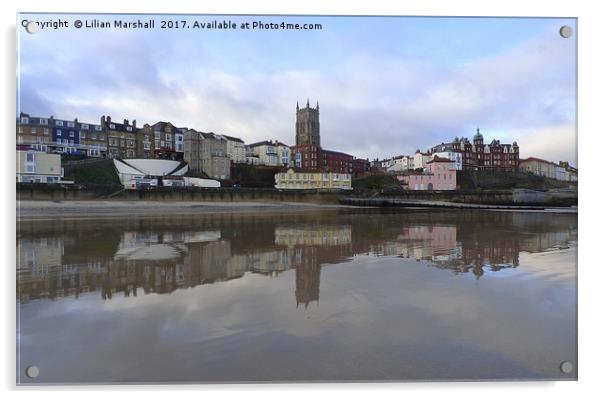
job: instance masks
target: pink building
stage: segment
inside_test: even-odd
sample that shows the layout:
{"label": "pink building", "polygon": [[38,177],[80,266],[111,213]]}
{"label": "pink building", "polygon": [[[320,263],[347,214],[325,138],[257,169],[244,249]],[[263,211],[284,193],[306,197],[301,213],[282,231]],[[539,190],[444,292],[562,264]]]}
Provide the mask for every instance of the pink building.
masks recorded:
{"label": "pink building", "polygon": [[456,190],[456,177],[455,162],[447,158],[435,156],[432,160],[427,162],[426,166],[422,172],[411,172],[396,176],[402,185],[406,185],[409,190]]}

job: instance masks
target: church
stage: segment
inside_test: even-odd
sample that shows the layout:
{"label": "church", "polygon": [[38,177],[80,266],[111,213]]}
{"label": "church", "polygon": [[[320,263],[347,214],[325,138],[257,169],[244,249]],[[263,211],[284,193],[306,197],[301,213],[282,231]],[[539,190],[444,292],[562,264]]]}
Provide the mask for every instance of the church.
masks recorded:
{"label": "church", "polygon": [[353,156],[345,153],[323,149],[320,140],[319,103],[317,103],[315,108],[311,107],[308,99],[305,108],[300,108],[298,102],[296,108],[296,134],[295,145],[291,149],[291,158],[293,162],[295,170],[299,171],[308,172],[340,173],[353,173]]}

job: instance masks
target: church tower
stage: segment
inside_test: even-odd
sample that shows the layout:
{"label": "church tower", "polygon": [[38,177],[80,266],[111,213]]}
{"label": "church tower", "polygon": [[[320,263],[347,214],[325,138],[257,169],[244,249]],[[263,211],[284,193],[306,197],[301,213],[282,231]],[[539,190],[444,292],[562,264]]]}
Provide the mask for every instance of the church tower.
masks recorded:
{"label": "church tower", "polygon": [[311,108],[309,104],[309,98],[305,107],[300,109],[297,101],[296,116],[296,145],[299,146],[312,145],[320,147],[320,136],[319,113],[319,104],[317,103],[316,108]]}

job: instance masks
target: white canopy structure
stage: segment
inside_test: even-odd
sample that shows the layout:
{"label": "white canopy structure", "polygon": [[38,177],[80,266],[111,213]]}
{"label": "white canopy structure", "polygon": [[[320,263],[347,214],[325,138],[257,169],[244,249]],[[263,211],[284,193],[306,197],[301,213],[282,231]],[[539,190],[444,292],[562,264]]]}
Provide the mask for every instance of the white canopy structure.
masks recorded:
{"label": "white canopy structure", "polygon": [[156,159],[129,159],[125,160],[121,159],[114,159],[114,164],[121,183],[125,185],[133,179],[148,176],[158,177],[177,176],[182,176],[188,172],[188,164],[180,161]]}

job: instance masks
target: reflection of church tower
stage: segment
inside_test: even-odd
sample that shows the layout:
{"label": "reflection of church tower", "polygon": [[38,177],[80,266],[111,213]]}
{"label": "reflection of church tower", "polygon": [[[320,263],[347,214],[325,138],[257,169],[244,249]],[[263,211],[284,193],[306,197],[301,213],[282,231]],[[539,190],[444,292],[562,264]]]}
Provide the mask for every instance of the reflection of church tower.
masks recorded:
{"label": "reflection of church tower", "polygon": [[317,259],[317,252],[315,247],[306,247],[304,248],[296,248],[296,251],[301,251],[302,262],[296,265],[296,288],[295,293],[297,305],[302,304],[307,308],[308,304],[313,301],[319,301],[320,277],[321,266]]}
{"label": "reflection of church tower", "polygon": [[309,98],[305,108],[300,109],[297,102],[296,115],[296,146],[312,145],[320,147],[320,136],[319,113],[319,104],[317,103],[316,108],[311,108],[309,104]]}

